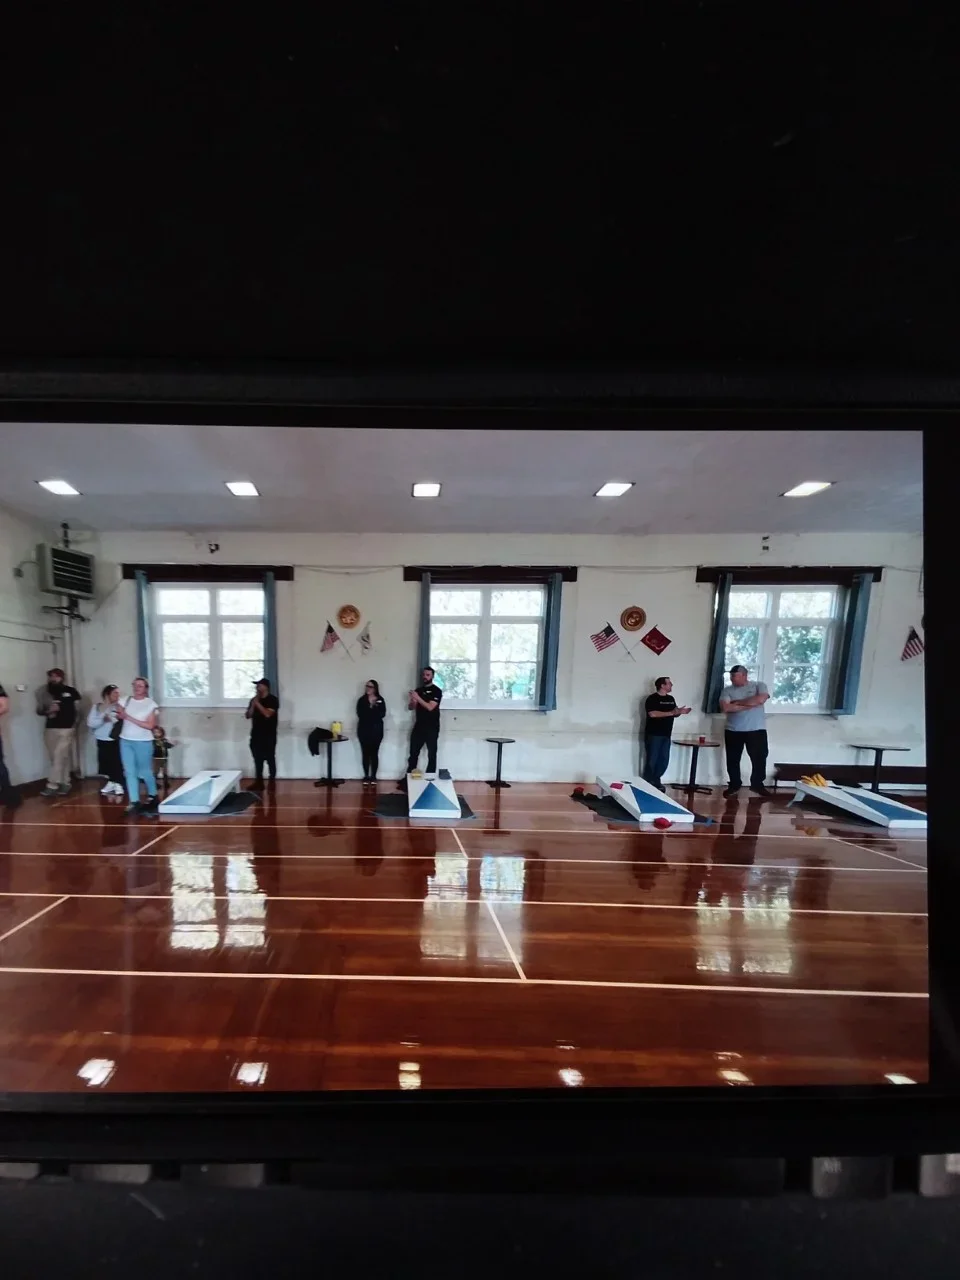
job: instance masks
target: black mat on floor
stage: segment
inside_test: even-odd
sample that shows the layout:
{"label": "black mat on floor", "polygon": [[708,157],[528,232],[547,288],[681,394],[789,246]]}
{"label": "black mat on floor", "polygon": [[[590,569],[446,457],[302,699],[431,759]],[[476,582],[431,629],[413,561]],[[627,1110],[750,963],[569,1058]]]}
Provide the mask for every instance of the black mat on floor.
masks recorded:
{"label": "black mat on floor", "polygon": [[[381,794],[373,812],[376,817],[393,819],[409,817],[408,800],[405,792]],[[461,820],[475,819],[476,815],[467,802],[464,796],[458,793],[461,810]]]}
{"label": "black mat on floor", "polygon": [[[636,827],[641,824],[610,796],[599,796],[577,789],[569,797],[576,802],[582,804],[603,821]],[[713,825],[716,819],[694,814],[695,825]]]}
{"label": "black mat on floor", "polygon": [[259,794],[253,791],[241,791],[228,794],[211,813],[210,817],[235,816],[262,802]]}

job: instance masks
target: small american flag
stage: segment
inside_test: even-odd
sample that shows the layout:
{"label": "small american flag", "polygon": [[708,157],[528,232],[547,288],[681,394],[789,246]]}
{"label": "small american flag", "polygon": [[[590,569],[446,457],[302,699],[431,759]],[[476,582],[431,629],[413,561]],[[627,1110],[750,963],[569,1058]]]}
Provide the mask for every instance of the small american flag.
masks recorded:
{"label": "small american flag", "polygon": [[339,641],[339,636],[328,621],[320,652],[323,653],[330,651]]}
{"label": "small american flag", "polygon": [[918,656],[924,652],[924,643],[919,636],[915,628],[911,627],[908,634],[907,640],[901,655],[901,661],[905,661]]}
{"label": "small american flag", "polygon": [[597,651],[600,652],[619,642],[619,637],[610,624],[608,622],[603,630],[591,635],[591,639]]}

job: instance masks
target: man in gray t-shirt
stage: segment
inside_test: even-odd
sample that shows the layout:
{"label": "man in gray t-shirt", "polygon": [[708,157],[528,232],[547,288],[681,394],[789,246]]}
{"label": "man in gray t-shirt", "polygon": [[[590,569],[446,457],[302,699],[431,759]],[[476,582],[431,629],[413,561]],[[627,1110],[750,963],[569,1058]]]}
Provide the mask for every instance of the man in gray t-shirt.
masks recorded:
{"label": "man in gray t-shirt", "polygon": [[765,786],[768,743],[765,722],[764,704],[770,697],[765,683],[748,681],[748,670],[740,664],[730,669],[730,684],[724,687],[720,696],[720,707],[727,717],[725,740],[728,786],[724,793],[726,797],[735,796],[741,788],[741,758],[745,746],[751,763],[751,790],[762,796],[770,795]]}

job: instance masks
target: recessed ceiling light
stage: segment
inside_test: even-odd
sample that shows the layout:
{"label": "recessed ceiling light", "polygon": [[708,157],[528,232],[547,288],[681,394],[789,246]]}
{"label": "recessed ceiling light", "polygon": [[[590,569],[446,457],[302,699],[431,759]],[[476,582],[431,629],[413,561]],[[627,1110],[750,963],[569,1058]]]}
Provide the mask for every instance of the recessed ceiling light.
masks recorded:
{"label": "recessed ceiling light", "polygon": [[810,496],[826,489],[832,486],[833,482],[820,482],[808,481],[800,484],[780,495],[786,497],[799,497]]}
{"label": "recessed ceiling light", "polygon": [[596,492],[595,496],[602,498],[611,498],[621,496],[633,487],[633,482],[607,482]]}
{"label": "recessed ceiling light", "polygon": [[412,496],[416,498],[430,498],[439,497],[441,490],[441,484],[436,482],[419,482],[413,484],[412,491]]}
{"label": "recessed ceiling light", "polygon": [[246,481],[236,481],[232,482],[225,482],[228,489],[234,496],[241,497],[256,497],[260,496],[257,488],[252,482]]}
{"label": "recessed ceiling light", "polygon": [[63,480],[57,479],[36,482],[41,487],[53,494],[60,496],[81,496],[79,492],[69,483]]}

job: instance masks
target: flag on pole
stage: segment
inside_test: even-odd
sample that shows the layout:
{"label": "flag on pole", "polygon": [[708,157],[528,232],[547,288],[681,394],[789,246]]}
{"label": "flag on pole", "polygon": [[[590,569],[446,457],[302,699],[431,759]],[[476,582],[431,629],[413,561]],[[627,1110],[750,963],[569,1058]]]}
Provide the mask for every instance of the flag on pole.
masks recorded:
{"label": "flag on pole", "polygon": [[613,645],[619,642],[619,637],[610,624],[608,622],[604,629],[590,636],[597,652],[601,652]]}
{"label": "flag on pole", "polygon": [[364,627],[358,637],[358,643],[360,648],[363,653],[367,653],[370,649],[372,645],[370,633],[370,626],[368,622]]}
{"label": "flag on pole", "polygon": [[911,627],[908,634],[907,640],[901,655],[901,661],[906,661],[919,655],[924,652],[924,643],[919,636],[915,628]]}
{"label": "flag on pole", "polygon": [[323,653],[330,651],[341,639],[328,620],[320,652]]}

